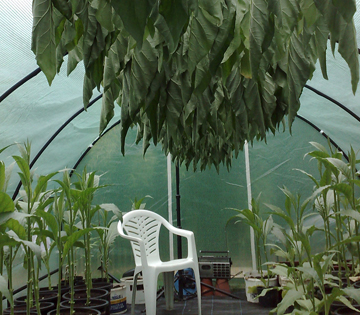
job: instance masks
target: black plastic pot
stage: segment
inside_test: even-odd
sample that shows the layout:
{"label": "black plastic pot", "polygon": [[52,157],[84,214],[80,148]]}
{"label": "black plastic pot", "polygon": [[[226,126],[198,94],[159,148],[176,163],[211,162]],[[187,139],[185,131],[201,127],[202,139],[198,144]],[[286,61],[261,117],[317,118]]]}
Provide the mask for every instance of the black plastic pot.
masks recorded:
{"label": "black plastic pot", "polygon": [[[90,291],[90,298],[93,299],[100,299],[105,300],[109,302],[108,307],[106,311],[106,315],[110,315],[110,290],[101,289],[97,288],[92,288]],[[74,294],[74,298],[77,299],[86,299],[87,297],[86,286],[79,286],[82,288],[76,287]],[[62,296],[64,300],[70,300],[70,292],[67,292]]]}
{"label": "black plastic pot", "polygon": [[[108,299],[109,291],[104,289],[102,289],[94,288],[90,290],[90,298],[102,299],[106,300]],[[82,299],[87,298],[87,295],[86,288],[82,288],[84,289],[76,289],[74,292],[74,299]],[[66,300],[70,300],[70,292],[66,292],[68,293],[63,294],[63,299]]]}
{"label": "black plastic pot", "polygon": [[[77,311],[78,308],[87,309],[92,309],[100,311],[100,315],[105,315],[107,314],[107,310],[109,307],[109,303],[107,300],[99,299],[90,299],[90,304],[86,305],[87,300],[86,298],[84,299],[78,299],[74,300],[74,307]],[[70,309],[70,300],[65,300],[67,301],[63,301],[60,303],[61,307],[67,308]],[[78,314],[76,311],[76,315]]]}
{"label": "black plastic pot", "polygon": [[[94,298],[106,299],[109,303],[109,307],[107,313],[107,315],[111,314],[110,313],[111,297],[110,295],[112,286],[114,285],[112,283],[102,282],[97,282],[92,284],[93,288],[91,290],[95,293],[91,293],[91,297]],[[75,286],[75,294],[82,294],[85,299],[86,295],[86,285]],[[96,296],[96,292],[105,291],[108,293],[104,296],[105,295],[100,295]],[[66,298],[66,296],[70,296],[69,294],[63,297]],[[96,291],[99,290],[101,290],[100,291]]]}
{"label": "black plastic pot", "polygon": [[[81,308],[76,308],[75,313],[77,315],[100,315],[101,313],[100,311],[95,309]],[[61,308],[60,311],[60,315],[71,315],[70,313],[70,309],[68,308]],[[47,313],[47,315],[56,315],[56,309]]]}
{"label": "black plastic pot", "polygon": [[[280,302],[279,293],[276,289],[272,289],[272,290],[267,291],[265,295],[264,296],[260,296],[258,297],[259,301],[259,304],[264,307],[276,307],[279,302]],[[265,288],[263,287],[257,287],[257,292],[259,296]]]}
{"label": "black plastic pot", "polygon": [[[19,315],[27,315],[26,306],[22,305],[17,305],[15,306],[14,307],[14,314]],[[3,314],[6,315],[11,314],[10,308],[7,308],[3,310]],[[32,315],[37,315],[37,311],[36,310],[29,313]]]}
{"label": "black plastic pot", "polygon": [[[335,315],[340,315],[344,314],[351,315],[357,315],[360,313],[347,307],[341,307],[341,308],[334,310],[333,313]],[[360,305],[353,305],[354,307],[360,311]]]}
{"label": "black plastic pot", "polygon": [[[40,309],[41,315],[47,315],[47,313],[55,308],[55,304],[51,302],[41,302],[40,305]],[[19,315],[26,314],[27,307],[26,304],[21,304],[23,305],[15,305],[14,308],[14,314]],[[3,314],[5,315],[7,314],[11,314],[11,312],[10,307],[3,310]],[[37,314],[37,311],[35,305],[33,308],[32,306],[30,313],[33,314]]]}

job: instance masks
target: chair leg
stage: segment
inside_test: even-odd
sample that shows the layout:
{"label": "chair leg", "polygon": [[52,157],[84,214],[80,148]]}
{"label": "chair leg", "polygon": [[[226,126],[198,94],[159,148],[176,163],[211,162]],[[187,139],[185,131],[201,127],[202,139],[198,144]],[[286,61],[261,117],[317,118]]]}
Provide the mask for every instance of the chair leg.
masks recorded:
{"label": "chair leg", "polygon": [[137,285],[137,280],[140,273],[136,273],[134,277],[133,286],[132,294],[131,311],[131,315],[135,315],[135,303],[136,299]]}
{"label": "chair leg", "polygon": [[146,273],[143,269],[143,277],[144,291],[145,299],[146,315],[156,315],[156,306],[157,298],[156,300],[157,288],[157,282],[158,274],[153,270],[147,270],[147,272]]}
{"label": "chair leg", "polygon": [[192,270],[194,270],[195,279],[196,283],[197,294],[198,304],[198,314],[201,315],[201,283],[200,278],[199,271],[196,267]]}

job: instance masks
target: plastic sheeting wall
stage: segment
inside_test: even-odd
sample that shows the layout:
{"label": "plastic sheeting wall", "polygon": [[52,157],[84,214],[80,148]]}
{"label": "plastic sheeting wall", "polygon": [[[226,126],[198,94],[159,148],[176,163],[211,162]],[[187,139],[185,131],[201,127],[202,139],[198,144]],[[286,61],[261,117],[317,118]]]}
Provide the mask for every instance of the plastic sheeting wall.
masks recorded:
{"label": "plastic sheeting wall", "polygon": [[[249,229],[245,224],[232,222],[226,227],[227,220],[236,213],[228,208],[247,208],[247,200],[244,156],[240,155],[238,159],[233,161],[233,166],[229,173],[225,167],[220,169],[219,175],[214,168],[202,172],[180,167],[180,185],[182,228],[194,231],[198,250],[216,251],[229,250],[233,263],[232,274],[251,268],[250,239]],[[167,183],[166,158],[160,148],[151,146],[144,159],[141,153],[141,145],[134,145],[135,131],[130,133],[126,148],[126,154],[123,158],[120,152],[119,139],[119,126],[116,126],[96,143],[78,166],[77,171],[81,172],[84,166],[90,171],[97,171],[98,175],[102,174],[101,184],[110,184],[95,197],[95,203],[115,203],[124,213],[131,209],[132,199],[151,195],[144,200],[147,208],[167,217]],[[293,169],[298,167],[316,175],[317,166],[315,161],[309,163],[309,158],[304,159],[304,155],[314,148],[308,142],[315,141],[327,145],[326,139],[303,121],[297,119],[294,124],[292,137],[288,132],[278,134],[275,138],[269,135],[268,143],[255,143],[250,148],[250,162],[253,196],[256,197],[260,192],[262,202],[284,206],[284,197],[279,188],[285,185],[294,193],[299,192],[305,198],[312,193],[312,182],[304,175]],[[112,251],[110,272],[120,278],[124,272],[134,267],[133,259],[129,242],[118,237]],[[173,166],[172,182],[173,194],[173,224],[176,226],[175,166]],[[168,259],[167,238],[164,234],[162,257]],[[264,216],[267,210],[263,206]],[[185,255],[186,245],[183,249]]]}

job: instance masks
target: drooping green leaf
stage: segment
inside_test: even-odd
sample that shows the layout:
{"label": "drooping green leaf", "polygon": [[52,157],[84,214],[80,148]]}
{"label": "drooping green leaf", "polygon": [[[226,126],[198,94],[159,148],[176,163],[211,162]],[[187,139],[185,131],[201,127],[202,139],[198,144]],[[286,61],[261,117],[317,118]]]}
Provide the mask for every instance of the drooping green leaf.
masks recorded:
{"label": "drooping green leaf", "polygon": [[35,55],[37,60],[37,63],[46,76],[46,77],[50,86],[56,74],[56,56],[55,33],[55,27],[53,19],[53,15],[52,0],[33,0],[33,20],[32,41],[31,48]]}
{"label": "drooping green leaf", "polygon": [[100,208],[106,211],[110,211],[114,213],[120,220],[122,216],[122,214],[120,210],[116,205],[111,203],[106,203],[108,204],[102,204],[101,203]]}
{"label": "drooping green leaf", "polygon": [[352,218],[359,222],[360,224],[360,214],[359,212],[354,210],[349,209],[347,210],[343,210],[341,211],[341,215],[347,216]]}
{"label": "drooping green leaf", "polygon": [[96,11],[96,17],[99,23],[109,31],[111,32],[114,30],[114,26],[112,22],[112,7],[110,3],[110,1],[104,0],[96,0],[91,3],[91,5],[95,7]]}
{"label": "drooping green leaf", "polygon": [[[288,113],[288,119],[290,124],[292,123],[299,108],[300,104],[299,99],[302,92],[304,86],[310,75],[310,71],[309,67],[310,63],[304,54],[307,46],[306,39],[301,36],[297,36],[293,33],[290,40],[290,45],[288,57],[287,71],[288,75],[289,94]],[[299,71],[299,69],[303,69],[303,71]]]}
{"label": "drooping green leaf", "polygon": [[[69,74],[75,69],[77,65],[83,58],[83,56],[81,48],[78,46],[77,46],[69,52],[68,56],[67,71],[67,75],[71,75]],[[91,99],[91,96],[90,97]],[[87,104],[88,106],[88,103]]]}
{"label": "drooping green leaf", "polygon": [[353,21],[347,23],[342,35],[339,41],[339,52],[348,64],[351,74],[351,81],[353,93],[355,93],[357,89],[357,85],[359,80],[359,58],[358,49],[356,45],[356,34],[355,27]]}
{"label": "drooping green leaf", "polygon": [[341,160],[336,158],[329,157],[329,158],[325,159],[329,162],[334,166],[349,179],[351,178],[351,172],[347,164]]}
{"label": "drooping green leaf", "polygon": [[352,287],[345,287],[347,288],[342,288],[342,290],[346,295],[347,296],[351,299],[354,299],[359,305],[360,303],[360,297],[358,293],[358,290],[356,288]]}
{"label": "drooping green leaf", "polygon": [[[165,152],[171,152],[176,159],[188,166],[193,163],[195,169],[198,162],[201,169],[213,164],[217,169],[221,162],[230,167],[233,156],[238,154],[246,140],[265,139],[268,131],[275,133],[286,114],[290,126],[300,106],[299,100],[304,86],[311,77],[318,59],[326,79],[326,51],[329,37],[333,53],[338,42],[339,51],[351,70],[352,84],[354,92],[359,79],[357,48],[352,19],[354,8],[354,0],[347,0],[342,7],[339,0],[252,0],[226,1],[222,0],[198,1],[151,0],[119,1],[96,0],[92,1],[57,0],[52,22],[54,26],[55,46],[58,42],[56,67],[60,67],[65,51],[69,51],[68,72],[72,71],[83,58],[86,74],[84,78],[84,106],[90,102],[94,88],[103,85],[104,91],[100,125],[100,133],[104,130],[112,116],[115,99],[121,106],[121,147],[124,154],[124,143],[128,129],[132,126],[138,126],[137,143],[142,139],[144,155],[152,140],[154,144],[161,143]],[[69,17],[69,11],[61,8],[60,4],[71,8],[72,17],[64,22],[64,16]],[[19,176],[25,183],[27,178],[24,174]],[[173,131],[179,129],[178,135]]]}
{"label": "drooping green leaf", "polygon": [[109,227],[107,235],[106,240],[105,239],[107,245],[110,246],[113,244],[115,240],[119,235],[117,228],[118,222],[112,222]]}
{"label": "drooping green leaf", "polygon": [[273,27],[269,19],[269,12],[267,9],[267,0],[252,0],[251,3],[250,42],[250,47],[251,53],[250,55],[251,67],[253,78],[257,78],[258,74],[258,70],[260,65],[259,61],[260,61],[262,55],[268,47],[268,43],[271,42],[273,34]]}
{"label": "drooping green leaf", "polygon": [[188,56],[189,54],[188,65],[188,69],[191,74],[197,65],[205,56],[210,50],[212,46],[218,30],[216,26],[204,16],[203,11],[200,9],[197,16],[191,20],[190,27],[189,49]]}
{"label": "drooping green leaf", "polygon": [[131,1],[123,0],[111,0],[110,2],[112,6],[116,12],[121,18],[125,28],[130,35],[134,38],[139,46],[140,47],[142,46],[143,38],[148,17],[150,15],[152,8],[148,0],[135,0]]}
{"label": "drooping green leaf", "polygon": [[354,15],[356,11],[356,1],[354,0],[332,0],[333,5],[335,6],[345,20],[346,22],[350,22]]}
{"label": "drooping green leaf", "polygon": [[170,0],[166,0],[160,2],[159,9],[159,14],[156,21],[155,20],[154,26],[159,29],[160,32],[166,41],[169,48],[169,53],[172,54],[177,48],[182,34],[185,30],[189,19],[188,13],[185,9],[183,5],[182,1]]}

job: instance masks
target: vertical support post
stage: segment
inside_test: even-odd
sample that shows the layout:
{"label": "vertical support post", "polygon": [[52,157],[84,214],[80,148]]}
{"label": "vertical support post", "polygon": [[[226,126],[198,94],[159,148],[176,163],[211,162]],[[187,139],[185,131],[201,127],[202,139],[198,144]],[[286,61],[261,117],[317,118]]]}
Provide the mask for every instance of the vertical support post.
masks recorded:
{"label": "vertical support post", "polygon": [[[181,222],[180,201],[180,184],[179,165],[179,161],[177,161],[176,164],[176,202],[177,222],[177,227],[181,229]],[[178,273],[179,277],[179,298],[182,299],[183,297],[183,281],[182,283],[183,277],[183,271],[179,269]],[[177,249],[178,259],[182,259],[182,243],[181,236],[177,236]]]}
{"label": "vertical support post", "polygon": [[[248,207],[251,211],[252,209],[252,205],[251,203],[252,199],[251,184],[250,167],[249,154],[248,143],[249,142],[245,141],[244,148],[245,157],[246,177],[247,189]],[[253,270],[257,270],[256,262],[257,262],[256,256],[254,235],[254,231],[252,227],[250,227],[250,240],[251,248],[252,266]]]}
{"label": "vertical support post", "polygon": [[[172,225],[173,223],[172,210],[172,181],[171,162],[171,154],[167,154],[167,169],[168,189],[168,220]],[[169,232],[169,246],[170,256],[170,260],[174,260],[174,250],[173,237],[173,233]]]}

